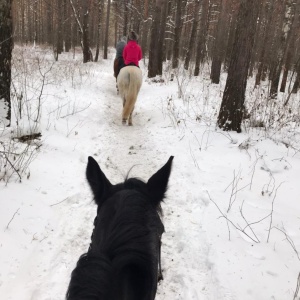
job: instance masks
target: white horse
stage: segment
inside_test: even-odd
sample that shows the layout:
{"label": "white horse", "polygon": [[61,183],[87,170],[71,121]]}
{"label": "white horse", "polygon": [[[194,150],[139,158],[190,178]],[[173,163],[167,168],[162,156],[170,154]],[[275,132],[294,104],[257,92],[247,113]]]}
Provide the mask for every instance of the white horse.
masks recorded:
{"label": "white horse", "polygon": [[117,84],[120,95],[123,101],[122,124],[125,125],[128,119],[128,125],[132,126],[132,115],[139,91],[142,84],[142,72],[139,67],[133,66],[126,66],[121,69],[119,74],[117,78]]}

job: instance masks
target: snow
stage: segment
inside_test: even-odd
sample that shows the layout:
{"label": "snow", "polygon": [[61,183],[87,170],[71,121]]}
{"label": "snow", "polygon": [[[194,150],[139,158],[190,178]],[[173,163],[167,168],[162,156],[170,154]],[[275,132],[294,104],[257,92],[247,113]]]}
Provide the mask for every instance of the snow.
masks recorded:
{"label": "snow", "polygon": [[[159,283],[156,300],[211,300],[215,299],[236,300],[293,299],[300,267],[299,251],[300,247],[300,175],[299,130],[289,128],[267,133],[261,128],[249,128],[240,134],[220,131],[215,125],[226,77],[223,73],[221,85],[210,84],[208,71],[204,69],[198,78],[177,73],[171,81],[171,72],[167,71],[162,80],[151,80],[146,77],[146,66],[141,63],[144,78],[134,114],[132,127],[121,125],[122,102],[116,92],[112,66],[114,50],[110,51],[108,60],[92,63],[82,64],[80,50],[73,59],[73,54],[62,54],[53,66],[53,54],[37,47],[30,49],[16,47],[14,57],[22,57],[25,63],[15,73],[16,86],[22,88],[26,76],[28,106],[19,125],[14,124],[14,132],[29,132],[25,121],[26,111],[36,115],[37,101],[42,101],[41,117],[36,124],[28,124],[32,131],[41,130],[42,136],[38,154],[25,171],[29,178],[24,177],[21,184],[15,175],[8,183],[1,181],[0,187],[0,300],[54,300],[64,299],[71,273],[80,255],[88,250],[96,209],[84,175],[88,156],[93,156],[112,183],[121,182],[131,168],[130,175],[146,180],[164,164],[171,155],[175,156],[167,197],[163,204],[165,231],[163,236],[162,261],[164,280]],[[253,104],[256,100],[256,94],[249,88],[246,94]],[[41,99],[39,95],[43,78],[40,74],[45,74],[46,81]],[[5,143],[8,135],[4,131],[0,138]],[[299,95],[295,95],[294,101],[299,103]],[[40,67],[35,67],[39,58]]]}

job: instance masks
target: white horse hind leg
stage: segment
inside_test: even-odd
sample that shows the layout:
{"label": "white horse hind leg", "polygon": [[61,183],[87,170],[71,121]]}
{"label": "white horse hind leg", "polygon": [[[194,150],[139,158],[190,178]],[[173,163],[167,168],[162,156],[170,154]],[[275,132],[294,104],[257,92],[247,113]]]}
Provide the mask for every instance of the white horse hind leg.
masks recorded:
{"label": "white horse hind leg", "polygon": [[[126,115],[125,117],[122,113],[122,124],[125,125],[126,125],[127,121]],[[123,110],[125,105],[126,104],[126,100],[124,96],[123,99]]]}
{"label": "white horse hind leg", "polygon": [[128,125],[131,126],[133,125],[132,121],[132,117],[133,111],[135,109],[133,109],[130,114],[128,122]]}

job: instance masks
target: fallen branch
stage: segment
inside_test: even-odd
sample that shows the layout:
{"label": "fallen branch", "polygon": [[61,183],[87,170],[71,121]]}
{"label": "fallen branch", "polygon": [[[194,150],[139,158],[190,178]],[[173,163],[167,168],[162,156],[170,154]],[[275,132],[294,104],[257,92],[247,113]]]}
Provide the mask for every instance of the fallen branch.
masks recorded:
{"label": "fallen branch", "polygon": [[300,261],[300,259],[299,254],[293,241],[287,234],[285,231],[277,227],[272,227],[275,229],[276,229],[281,232],[285,235],[286,239],[289,243],[293,249],[297,256]]}
{"label": "fallen branch", "polygon": [[296,290],[295,291],[293,300],[295,300],[298,295],[299,290],[300,286],[300,272],[299,272],[297,281]]}
{"label": "fallen branch", "polygon": [[51,207],[59,204],[69,199],[69,197],[68,197],[63,200],[57,203],[50,205]]}
{"label": "fallen branch", "polygon": [[249,227],[252,233],[257,240],[259,242],[260,242],[259,238],[256,235],[251,226],[252,224],[259,223],[260,221],[252,223],[249,223],[245,217],[243,213],[243,208],[244,202],[243,200],[242,205],[240,208],[240,212],[242,217],[247,225],[248,226],[244,227],[245,228],[241,230],[244,232],[247,227]]}
{"label": "fallen branch", "polygon": [[24,136],[13,138],[19,140],[21,142],[25,142],[30,141],[36,139],[38,139],[42,137],[42,134],[40,133],[35,133],[27,135],[22,135]]}
{"label": "fallen branch", "polygon": [[17,210],[13,215],[11,219],[7,225],[5,231],[7,230],[10,224],[14,218],[15,216],[18,212],[20,208],[17,209]]}
{"label": "fallen branch", "polygon": [[270,217],[270,223],[268,233],[267,242],[269,242],[269,239],[272,226],[273,219],[274,203],[277,193],[277,191],[279,188],[284,182],[281,182],[277,188],[276,188],[274,196],[272,202]]}
{"label": "fallen branch", "polygon": [[5,158],[6,160],[12,168],[16,173],[18,176],[20,180],[20,182],[22,182],[22,178],[20,174],[13,164],[11,162],[6,154],[4,153]]}

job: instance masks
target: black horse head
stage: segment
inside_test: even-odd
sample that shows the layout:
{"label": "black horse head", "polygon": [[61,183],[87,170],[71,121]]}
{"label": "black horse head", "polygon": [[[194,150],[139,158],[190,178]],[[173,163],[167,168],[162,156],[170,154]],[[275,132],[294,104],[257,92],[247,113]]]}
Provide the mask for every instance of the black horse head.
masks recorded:
{"label": "black horse head", "polygon": [[158,266],[160,262],[160,241],[164,228],[159,215],[161,210],[160,204],[165,195],[172,165],[173,156],[171,156],[166,164],[149,179],[147,183],[135,178],[126,179],[123,183],[112,185],[93,158],[89,157],[86,173],[87,179],[93,192],[95,201],[98,205],[97,216],[94,222],[94,228],[88,253],[82,256],[72,274],[67,296],[67,300],[77,300],[81,299],[94,300],[153,300],[156,294],[158,275]]}

